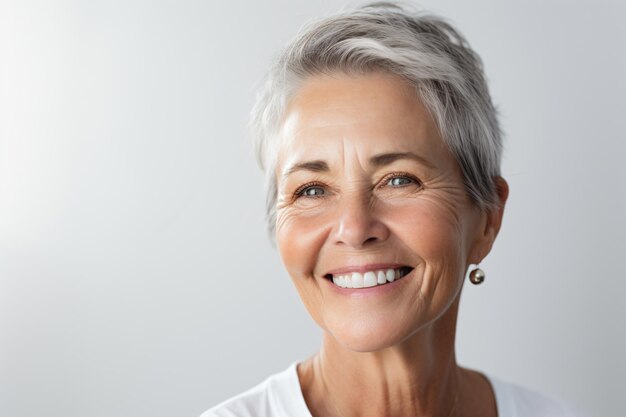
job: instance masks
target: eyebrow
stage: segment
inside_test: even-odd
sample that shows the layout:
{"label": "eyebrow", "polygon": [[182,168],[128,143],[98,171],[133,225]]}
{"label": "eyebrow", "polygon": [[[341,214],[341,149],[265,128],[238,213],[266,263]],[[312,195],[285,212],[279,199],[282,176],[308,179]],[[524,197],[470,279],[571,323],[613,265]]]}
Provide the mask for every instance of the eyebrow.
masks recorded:
{"label": "eyebrow", "polygon": [[[426,159],[412,152],[394,152],[392,153],[385,153],[376,155],[370,158],[370,164],[377,168],[379,168],[390,164],[398,160],[407,159],[413,160],[432,169],[433,165]],[[299,171],[322,172],[326,172],[330,171],[328,164],[322,160],[314,160],[312,161],[299,162],[293,165],[283,174],[283,178],[284,178],[295,172]]]}
{"label": "eyebrow", "polygon": [[312,161],[308,161],[297,163],[291,166],[283,175],[284,178],[295,172],[305,170],[303,171],[320,172],[328,172],[329,168],[328,164],[322,160],[316,160]]}
{"label": "eyebrow", "polygon": [[396,152],[394,153],[386,153],[373,156],[370,160],[370,164],[376,167],[381,167],[392,163],[398,160],[408,159],[413,160],[430,168],[434,168],[434,166],[426,159],[421,156],[411,152]]}

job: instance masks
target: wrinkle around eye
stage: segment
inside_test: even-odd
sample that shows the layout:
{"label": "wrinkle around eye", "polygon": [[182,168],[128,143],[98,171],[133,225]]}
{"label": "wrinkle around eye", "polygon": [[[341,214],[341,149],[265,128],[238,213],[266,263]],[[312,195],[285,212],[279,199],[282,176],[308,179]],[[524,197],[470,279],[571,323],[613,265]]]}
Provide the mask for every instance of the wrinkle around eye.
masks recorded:
{"label": "wrinkle around eye", "polygon": [[[321,198],[327,194],[324,185],[317,182],[307,183],[299,187],[293,194],[295,198]],[[308,190],[313,190],[318,189],[322,191],[322,194],[308,194]]]}
{"label": "wrinkle around eye", "polygon": [[[333,196],[333,194],[328,187],[322,184],[315,184],[307,185],[301,186],[294,191],[289,190],[280,194],[277,203],[277,208],[279,211],[308,209],[322,206],[325,202]],[[313,188],[319,188],[323,190],[323,194],[315,195],[305,195],[304,191]]]}
{"label": "wrinkle around eye", "polygon": [[[424,187],[421,181],[409,175],[399,175],[395,176],[390,176],[382,180],[382,184],[380,184],[374,188],[374,193],[391,197],[396,196],[415,195],[423,191]],[[402,184],[392,185],[391,182],[398,179],[403,180],[407,180],[407,182]]]}

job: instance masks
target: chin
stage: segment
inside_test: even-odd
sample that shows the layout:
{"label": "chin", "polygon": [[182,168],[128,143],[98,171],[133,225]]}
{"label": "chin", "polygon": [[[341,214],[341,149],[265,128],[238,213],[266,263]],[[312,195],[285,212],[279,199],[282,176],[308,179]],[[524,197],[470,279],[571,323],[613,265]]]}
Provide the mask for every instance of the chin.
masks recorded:
{"label": "chin", "polygon": [[379,351],[398,344],[410,336],[411,332],[399,325],[391,326],[388,320],[377,320],[370,317],[360,320],[353,320],[338,322],[330,321],[325,327],[326,332],[338,343],[347,349],[357,352],[372,352]]}

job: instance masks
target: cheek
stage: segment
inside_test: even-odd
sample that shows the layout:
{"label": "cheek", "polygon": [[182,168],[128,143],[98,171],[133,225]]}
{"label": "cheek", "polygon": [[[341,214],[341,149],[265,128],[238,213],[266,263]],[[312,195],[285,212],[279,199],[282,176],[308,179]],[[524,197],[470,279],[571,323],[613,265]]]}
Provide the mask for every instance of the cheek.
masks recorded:
{"label": "cheek", "polygon": [[320,278],[314,276],[316,266],[321,248],[326,238],[324,223],[315,216],[308,216],[292,211],[285,210],[277,214],[276,240],[282,261],[305,307],[313,319],[321,328],[325,329],[323,294],[319,285]]}
{"label": "cheek", "polygon": [[458,207],[451,203],[446,203],[439,199],[422,198],[408,204],[388,208],[387,222],[405,245],[414,253],[419,256],[428,268],[435,269],[455,270],[462,269],[461,265],[465,256],[466,244],[466,232],[462,216]]}
{"label": "cheek", "polygon": [[310,276],[315,266],[319,253],[328,233],[328,229],[325,225],[329,222],[322,216],[315,213],[303,213],[288,208],[278,212],[277,218],[276,233],[276,238],[279,251],[284,264],[291,277],[294,279]]}
{"label": "cheek", "polygon": [[449,249],[463,240],[464,228],[456,207],[451,203],[447,203],[440,200],[430,199],[422,197],[406,204],[390,205],[386,208],[387,214],[387,223],[393,226],[395,230],[413,244],[418,245],[425,256],[429,254],[433,255],[442,250]]}

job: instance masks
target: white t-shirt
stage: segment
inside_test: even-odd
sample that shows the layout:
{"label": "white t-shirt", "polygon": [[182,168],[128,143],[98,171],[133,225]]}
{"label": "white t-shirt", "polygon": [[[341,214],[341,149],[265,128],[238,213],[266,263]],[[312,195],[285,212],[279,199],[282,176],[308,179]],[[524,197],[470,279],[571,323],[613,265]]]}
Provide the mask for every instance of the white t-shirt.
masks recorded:
{"label": "white t-shirt", "polygon": [[[285,370],[269,377],[260,384],[215,406],[203,413],[200,417],[312,417],[305,403],[296,369],[298,362],[294,362]],[[494,390],[497,405],[498,417],[585,417],[585,415],[571,408],[564,402],[549,398],[521,387],[487,376]]]}

